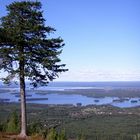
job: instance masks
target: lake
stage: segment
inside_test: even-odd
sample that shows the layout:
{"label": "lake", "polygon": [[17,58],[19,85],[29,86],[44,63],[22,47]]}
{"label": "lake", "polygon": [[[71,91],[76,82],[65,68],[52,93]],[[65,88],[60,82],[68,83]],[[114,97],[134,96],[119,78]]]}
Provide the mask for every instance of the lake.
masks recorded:
{"label": "lake", "polygon": [[[57,105],[58,104],[77,105],[77,104],[85,106],[88,105],[102,105],[109,104],[118,107],[124,108],[131,107],[140,106],[140,97],[126,98],[121,99],[117,97],[101,97],[103,98],[88,97],[84,95],[74,94],[60,94],[56,93],[59,91],[60,92],[66,90],[71,90],[75,91],[78,89],[82,90],[87,89],[99,89],[112,88],[119,89],[117,88],[123,89],[127,88],[126,89],[130,88],[139,89],[140,85],[140,82],[76,82],[54,82],[56,83],[52,83],[47,87],[40,87],[36,90],[32,90],[28,85],[27,88],[27,101],[28,103],[47,104],[53,104]],[[1,84],[0,89],[1,91],[5,90],[9,90],[10,91],[0,93],[0,102],[18,102],[20,101],[19,90],[18,86],[14,85],[10,86],[11,87],[2,85]],[[52,91],[51,92],[51,93],[48,92]]]}

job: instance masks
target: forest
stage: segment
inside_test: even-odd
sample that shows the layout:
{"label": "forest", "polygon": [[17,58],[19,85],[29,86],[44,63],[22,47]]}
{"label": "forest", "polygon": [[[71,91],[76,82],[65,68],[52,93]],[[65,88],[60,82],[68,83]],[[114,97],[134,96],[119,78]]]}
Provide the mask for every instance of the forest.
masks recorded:
{"label": "forest", "polygon": [[[64,135],[65,139],[82,140],[140,140],[140,107],[121,109],[122,108],[113,107],[108,105],[98,106],[91,105],[87,106],[79,107],[68,105],[69,106],[63,105],[43,105],[31,104],[27,104],[28,124],[28,135],[33,137],[37,135],[39,136],[39,138],[50,140],[55,140],[59,138],[53,138],[49,139],[46,137],[53,133],[56,137],[60,137],[60,135]],[[3,137],[2,134],[7,133],[15,134],[19,133],[19,115],[20,109],[19,104],[13,103],[5,104],[1,103],[0,108],[0,124],[1,138]],[[9,128],[12,127],[12,130]]]}

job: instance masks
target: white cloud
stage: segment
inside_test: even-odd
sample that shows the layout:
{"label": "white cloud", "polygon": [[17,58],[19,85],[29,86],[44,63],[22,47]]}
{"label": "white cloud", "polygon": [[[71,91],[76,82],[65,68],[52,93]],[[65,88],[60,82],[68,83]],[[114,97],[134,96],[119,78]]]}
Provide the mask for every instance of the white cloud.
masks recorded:
{"label": "white cloud", "polygon": [[[54,81],[140,81],[140,70],[124,70],[126,71],[116,70],[117,71],[113,70],[114,71],[106,70],[85,69],[81,69],[79,70],[70,70],[67,72],[60,74],[59,78],[58,78]],[[2,71],[0,73],[0,78],[7,76],[5,75],[7,74]]]}
{"label": "white cloud", "polygon": [[92,69],[88,70],[87,69],[85,70],[69,71],[60,75],[60,77],[55,81],[140,81],[140,70],[133,70],[129,71],[131,70],[125,71],[119,71],[115,70],[117,71],[101,70],[90,70]]}

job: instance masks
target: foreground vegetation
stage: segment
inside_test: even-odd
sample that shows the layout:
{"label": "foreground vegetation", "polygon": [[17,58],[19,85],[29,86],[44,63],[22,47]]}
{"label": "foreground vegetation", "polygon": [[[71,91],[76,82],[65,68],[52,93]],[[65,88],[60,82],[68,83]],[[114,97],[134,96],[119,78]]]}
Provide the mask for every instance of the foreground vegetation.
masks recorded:
{"label": "foreground vegetation", "polygon": [[[47,105],[27,104],[28,118],[28,134],[32,137],[39,135],[40,138],[49,140],[50,133],[56,136],[50,140],[64,140],[59,138],[63,136],[64,139],[85,140],[140,140],[140,108],[133,108],[123,109],[117,108],[110,106],[93,106],[77,107],[68,105],[66,106]],[[10,114],[15,111],[19,114],[20,111],[19,104],[11,103],[7,104],[1,103],[0,106],[0,131],[3,132],[18,133],[19,129],[18,120],[19,115],[13,115],[16,119],[11,120]],[[12,121],[14,124],[11,129]]]}

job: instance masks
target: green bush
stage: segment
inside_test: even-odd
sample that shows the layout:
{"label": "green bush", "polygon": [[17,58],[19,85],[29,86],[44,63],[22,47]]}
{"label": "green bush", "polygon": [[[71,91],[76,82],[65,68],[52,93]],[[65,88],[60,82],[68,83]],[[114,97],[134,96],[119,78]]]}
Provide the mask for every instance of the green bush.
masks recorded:
{"label": "green bush", "polygon": [[67,140],[65,133],[65,130],[63,130],[59,133],[58,134],[54,128],[51,128],[49,132],[48,131],[47,140]]}
{"label": "green bush", "polygon": [[38,122],[33,122],[35,123],[30,123],[32,124],[28,125],[28,130],[27,128],[28,131],[29,136],[30,135],[38,133],[38,134],[42,132],[43,130],[42,125]]}
{"label": "green bush", "polygon": [[54,128],[51,128],[47,136],[47,140],[57,140],[57,134]]}
{"label": "green bush", "polygon": [[65,132],[65,130],[62,130],[60,133],[59,135],[58,133],[57,140],[67,140]]}
{"label": "green bush", "polygon": [[7,122],[6,131],[7,132],[11,133],[15,133],[19,132],[19,117],[16,112],[15,110],[10,116],[10,117]]}

